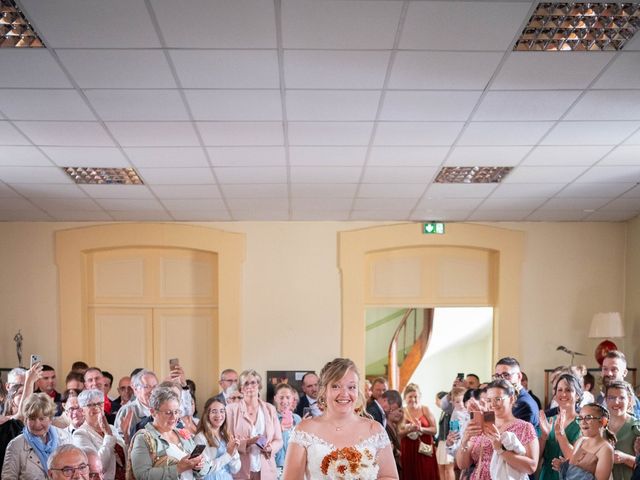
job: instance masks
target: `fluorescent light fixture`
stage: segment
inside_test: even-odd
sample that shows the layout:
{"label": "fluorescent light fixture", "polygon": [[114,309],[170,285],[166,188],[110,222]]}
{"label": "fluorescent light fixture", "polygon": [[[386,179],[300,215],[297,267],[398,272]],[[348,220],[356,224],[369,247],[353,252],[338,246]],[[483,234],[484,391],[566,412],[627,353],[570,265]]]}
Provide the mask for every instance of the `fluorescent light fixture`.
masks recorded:
{"label": "fluorescent light fixture", "polygon": [[504,178],[514,167],[463,166],[458,167],[443,167],[438,174],[434,183],[460,183],[464,184],[481,183],[500,183]]}
{"label": "fluorescent light fixture", "polygon": [[62,167],[63,171],[77,184],[105,184],[140,185],[144,184],[138,173],[132,168],[113,168],[91,167]]}
{"label": "fluorescent light fixture", "polygon": [[513,48],[514,51],[613,51],[622,49],[626,42],[632,38],[640,26],[640,3],[594,3],[590,2],[574,3],[539,3],[536,9]]}
{"label": "fluorescent light fixture", "polygon": [[13,0],[0,0],[0,48],[41,48],[45,46],[29,22]]}

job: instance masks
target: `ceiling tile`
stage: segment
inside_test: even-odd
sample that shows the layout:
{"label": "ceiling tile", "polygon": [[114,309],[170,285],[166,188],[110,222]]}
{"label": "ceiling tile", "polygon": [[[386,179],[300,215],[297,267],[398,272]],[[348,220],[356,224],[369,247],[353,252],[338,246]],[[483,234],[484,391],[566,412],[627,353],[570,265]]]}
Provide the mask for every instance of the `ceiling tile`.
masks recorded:
{"label": "ceiling tile", "polygon": [[283,183],[279,184],[262,184],[254,183],[252,184],[226,184],[220,186],[224,194],[225,198],[275,198],[279,197],[283,198],[288,196],[287,184]]}
{"label": "ceiling tile", "polygon": [[446,161],[444,165],[453,166],[516,166],[522,159],[532,148],[528,146],[500,146],[496,147],[490,146],[477,146],[471,147],[455,146]]}
{"label": "ceiling tile", "polygon": [[627,146],[622,145],[617,147],[610,153],[601,160],[598,164],[599,166],[610,165],[640,165],[640,146],[635,146],[631,145]]}
{"label": "ceiling tile", "polygon": [[624,144],[633,145],[640,145],[640,130],[638,130],[625,141]]}
{"label": "ceiling tile", "polygon": [[483,198],[491,194],[492,191],[496,188],[497,184],[434,184],[430,185],[426,193],[426,197],[431,199],[446,198]]}
{"label": "ceiling tile", "polygon": [[380,97],[380,91],[335,91],[289,90],[286,95],[287,114],[288,120],[293,121],[317,120],[322,121],[347,121],[351,120],[360,121],[371,121],[375,119]]}
{"label": "ceiling tile", "polygon": [[156,196],[162,200],[167,199],[189,199],[193,198],[197,199],[214,198],[218,198],[222,195],[216,185],[199,185],[189,184],[187,185],[155,185],[151,187]]}
{"label": "ceiling tile", "polygon": [[98,114],[103,121],[181,121],[189,119],[186,108],[177,90],[91,90],[86,92],[87,97]]}
{"label": "ceiling tile", "polygon": [[537,146],[532,151],[523,161],[521,165],[538,166],[590,166],[594,164],[612,149],[608,146],[593,146],[573,145],[571,146]]}
{"label": "ceiling tile", "polygon": [[270,209],[261,211],[252,209],[235,209],[232,213],[232,219],[235,221],[286,221],[290,220],[289,210],[283,208],[281,209]]}
{"label": "ceiling tile", "polygon": [[560,123],[554,127],[546,137],[542,140],[541,144],[548,145],[613,145],[617,144],[627,137],[640,126],[640,122],[626,122],[622,121],[612,122],[595,121],[591,122],[579,121],[566,121]]}
{"label": "ceiling tile", "polygon": [[79,198],[70,199],[66,198],[36,198],[32,199],[34,204],[46,211],[51,211],[56,210],[60,211],[64,210],[73,211],[100,211],[101,209],[100,205],[93,200],[85,197],[81,199]]}
{"label": "ceiling tile", "polygon": [[24,145],[30,145],[30,142],[12,125],[6,121],[0,121],[0,145],[13,145],[17,146]]}
{"label": "ceiling tile", "polygon": [[471,92],[451,91],[442,92],[396,91],[388,91],[385,96],[383,108],[380,114],[380,120],[386,121],[466,121],[481,95],[480,91]]}
{"label": "ceiling tile", "polygon": [[509,184],[502,183],[496,188],[492,194],[492,198],[506,198],[529,197],[549,197],[554,195],[564,187],[566,183],[533,183],[529,184],[525,183]]}
{"label": "ceiling tile", "polygon": [[588,221],[597,221],[616,222],[627,221],[631,220],[637,216],[636,212],[626,211],[598,211],[590,214],[583,220]]}
{"label": "ceiling tile", "polygon": [[0,210],[0,221],[19,221],[23,222],[30,221],[48,221],[55,220],[52,216],[34,207],[34,209],[29,211],[25,210],[14,211],[12,210]]}
{"label": "ceiling tile", "polygon": [[214,166],[234,166],[238,167],[253,166],[282,166],[286,164],[285,152],[284,147],[276,146],[257,147],[245,146],[243,147],[207,147],[211,161]]}
{"label": "ceiling tile", "polygon": [[379,2],[338,1],[334,0],[319,2],[308,0],[284,0],[282,7],[283,48],[328,49],[389,49],[393,47],[402,5],[398,2],[385,1]]}
{"label": "ceiling tile", "polygon": [[47,154],[56,165],[61,166],[110,167],[131,167],[131,165],[119,149],[111,147],[42,147],[43,152]]}
{"label": "ceiling tile", "polygon": [[150,50],[120,49],[116,50],[102,49],[72,49],[56,51],[62,63],[79,86],[85,88],[176,88],[176,82],[172,74],[165,56],[161,50]]}
{"label": "ceiling tile", "polygon": [[[620,52],[612,63],[594,84],[594,88],[640,88],[640,52],[628,52]],[[640,36],[635,35],[637,41]]]}
{"label": "ceiling tile", "polygon": [[509,47],[518,31],[529,8],[529,2],[483,2],[461,1],[457,2],[443,1],[432,1],[428,2],[410,2],[400,42],[400,49],[468,50],[504,50]]}
{"label": "ceiling tile", "polygon": [[277,52],[269,50],[171,50],[169,54],[174,64],[182,87],[187,88],[280,88]]}
{"label": "ceiling tile", "polygon": [[283,145],[284,141],[283,134],[283,127],[281,122],[197,122],[197,127],[201,134],[204,144],[208,146],[239,146],[243,145],[252,146],[258,146]]}
{"label": "ceiling tile", "polygon": [[596,183],[581,183],[573,182],[557,194],[557,197],[583,197],[606,198],[614,198],[632,189],[637,184],[620,182],[616,183],[604,183],[600,182]]}
{"label": "ceiling tile", "polygon": [[389,82],[389,88],[396,89],[438,89],[453,90],[457,89],[476,90],[481,90],[485,88],[503,56],[503,52],[432,52],[398,51],[395,58]]}
{"label": "ceiling tile", "polygon": [[287,210],[289,206],[288,198],[233,198],[231,199],[227,199],[228,204],[231,209],[234,216],[235,217],[236,210],[244,211],[251,210],[255,211],[256,213],[261,212],[267,212],[270,210]]}
{"label": "ceiling tile", "polygon": [[525,221],[537,221],[552,222],[567,221],[571,222],[580,221],[590,215],[582,210],[537,210],[527,217]]}
{"label": "ceiling tile", "polygon": [[624,193],[621,197],[628,198],[640,198],[640,186],[635,186],[637,187],[632,188]]}
{"label": "ceiling tile", "polygon": [[467,220],[470,221],[483,221],[502,222],[523,221],[531,212],[531,210],[506,210],[500,209],[498,210],[478,210],[470,214]]}
{"label": "ceiling tile", "polygon": [[176,0],[150,0],[167,46],[171,48],[276,48],[275,12],[273,3],[260,0],[194,0],[187,2],[176,2]]}
{"label": "ceiling tile", "polygon": [[360,185],[358,192],[358,198],[410,198],[415,201],[425,192],[425,184],[411,183],[366,183]]}
{"label": "ceiling tile", "polygon": [[364,221],[407,221],[410,211],[408,210],[381,210],[355,210],[351,213],[350,220],[353,221],[359,220]]}
{"label": "ceiling tile", "polygon": [[232,219],[227,210],[207,211],[185,211],[171,210],[170,213],[176,221],[228,221]]}
{"label": "ceiling tile", "polygon": [[150,185],[183,185],[187,184],[191,185],[214,184],[215,182],[213,175],[210,168],[141,168],[137,171],[142,175],[145,184]]}
{"label": "ceiling tile", "polygon": [[299,147],[295,146],[289,148],[291,165],[306,166],[360,166],[364,165],[367,149],[365,146],[359,147],[335,147],[329,146]]}
{"label": "ceiling tile", "polygon": [[584,198],[564,197],[562,198],[553,198],[539,208],[542,210],[588,210],[597,209],[610,201],[604,198]]}
{"label": "ceiling tile", "polygon": [[222,184],[240,184],[263,183],[287,183],[287,171],[284,166],[280,167],[215,167],[215,172],[219,182]]}
{"label": "ceiling tile", "polygon": [[21,3],[27,15],[43,36],[47,46],[55,48],[76,48],[80,47],[97,48],[126,48],[161,47],[144,2],[140,0],[112,0],[105,2],[98,0],[58,0],[54,2],[44,2],[36,0],[23,0]]}
{"label": "ceiling tile", "polygon": [[11,120],[72,120],[84,121],[96,120],[95,116],[90,110],[80,95],[75,90],[10,89],[0,91],[0,110]]}
{"label": "ceiling tile", "polygon": [[92,198],[99,199],[109,199],[113,198],[130,199],[150,199],[154,197],[149,188],[143,185],[103,185],[82,185],[79,187]]}
{"label": "ceiling tile", "polygon": [[372,130],[373,124],[368,122],[289,122],[289,143],[292,145],[368,145]]}
{"label": "ceiling tile", "polygon": [[614,52],[571,52],[568,56],[566,52],[512,52],[509,56],[491,85],[491,89],[501,89],[516,90],[531,89],[535,90],[546,89],[556,90],[563,89],[581,89],[587,87],[614,56]]}
{"label": "ceiling tile", "polygon": [[5,166],[51,166],[51,163],[47,157],[39,150],[35,147],[29,146],[3,146],[0,150],[0,165]]}
{"label": "ceiling tile", "polygon": [[526,120],[536,121],[541,120],[556,120],[560,118],[577,98],[581,91],[565,91],[491,91],[486,94],[473,117],[474,121]]}
{"label": "ceiling tile", "polygon": [[208,167],[209,165],[202,147],[132,147],[123,149],[131,161],[136,167]]}
{"label": "ceiling tile", "polygon": [[369,211],[373,210],[396,211],[406,211],[407,213],[412,210],[416,203],[416,199],[408,198],[356,198],[354,206],[354,210],[362,210]]}
{"label": "ceiling tile", "polygon": [[423,185],[429,184],[439,170],[435,167],[375,167],[369,166],[365,168],[364,176],[362,180],[363,183],[417,183]]}
{"label": "ceiling tile", "polygon": [[581,174],[586,171],[588,167],[580,166],[555,167],[547,166],[519,166],[509,173],[502,182],[505,183],[568,183],[572,181]]}
{"label": "ceiling tile", "polygon": [[294,166],[290,168],[291,181],[297,183],[328,183],[332,184],[343,183],[358,183],[362,170],[360,167],[306,167]]}
{"label": "ceiling tile", "polygon": [[126,211],[109,211],[108,213],[117,221],[170,221],[175,220],[164,210],[132,210]]}
{"label": "ceiling tile", "polygon": [[274,90],[186,90],[185,94],[193,116],[194,120],[228,120],[233,121],[244,120],[261,121],[282,120],[282,109],[280,91]]}
{"label": "ceiling tile", "polygon": [[94,200],[98,203],[98,204],[110,212],[117,211],[126,211],[130,210],[145,211],[149,210],[152,211],[162,210],[162,205],[155,199],[140,199],[108,198]]}
{"label": "ceiling tile", "polygon": [[381,146],[372,148],[368,162],[369,166],[439,166],[442,162],[449,151],[449,147],[428,147],[412,146],[408,147],[398,146]]}
{"label": "ceiling tile", "polygon": [[106,212],[99,210],[77,211],[69,209],[49,209],[48,212],[56,221],[112,221],[113,217]]}
{"label": "ceiling tile", "polygon": [[521,122],[513,121],[511,122],[474,122],[470,123],[459,139],[458,144],[461,145],[535,145],[545,133],[553,126],[553,122]]}
{"label": "ceiling tile", "polygon": [[1,48],[0,53],[0,64],[11,68],[4,68],[0,80],[0,87],[5,88],[9,87],[16,88],[73,88],[64,72],[55,61],[47,49],[32,48]]}
{"label": "ceiling tile", "polygon": [[459,211],[455,210],[423,210],[417,209],[410,215],[410,220],[417,221],[445,221],[449,222],[458,221],[463,221],[467,219],[470,212],[466,210]]}
{"label": "ceiling tile", "polygon": [[349,210],[341,211],[330,211],[326,210],[322,211],[298,210],[294,210],[292,213],[292,220],[297,221],[345,221],[349,220]]}
{"label": "ceiling tile", "polygon": [[18,197],[2,197],[2,201],[0,201],[0,211],[14,210],[18,211],[25,210],[34,211],[34,204],[37,205],[37,201],[32,202],[24,198]]}
{"label": "ceiling tile", "polygon": [[456,211],[461,211],[465,210],[470,212],[476,208],[484,199],[482,198],[446,198],[448,199],[441,198],[423,197],[418,206],[418,209],[426,212],[443,211],[447,211],[451,210]]}
{"label": "ceiling tile", "polygon": [[161,201],[167,209],[171,211],[180,211],[184,212],[189,211],[224,211],[226,207],[222,199],[217,198],[199,199],[190,198],[188,199],[165,199]]}
{"label": "ceiling tile", "polygon": [[107,122],[107,126],[122,147],[126,147],[195,146],[199,145],[198,139],[191,123],[181,122]]}
{"label": "ceiling tile", "polygon": [[61,169],[56,167],[21,167],[8,166],[4,167],[0,167],[0,180],[8,184],[19,183],[70,183],[71,181],[67,175],[63,173]]}
{"label": "ceiling tile", "polygon": [[29,198],[86,198],[87,196],[85,192],[80,189],[78,185],[74,184],[55,184],[24,183],[12,185],[19,193]]}
{"label": "ceiling tile", "polygon": [[350,184],[344,183],[293,183],[291,185],[291,192],[293,197],[307,198],[326,197],[354,197],[358,185],[355,182]]}
{"label": "ceiling tile", "polygon": [[115,145],[101,124],[97,122],[64,122],[42,121],[21,121],[15,123],[35,144],[51,146],[87,146],[110,147]]}
{"label": "ceiling tile", "polygon": [[576,182],[581,183],[597,183],[601,182],[608,183],[631,183],[640,182],[640,165],[636,165],[634,166],[594,166],[577,179]]}
{"label": "ceiling tile", "polygon": [[544,197],[522,197],[518,198],[504,197],[497,197],[493,196],[485,200],[478,208],[478,212],[485,211],[513,210],[528,211],[530,212],[540,206],[548,200]]}
{"label": "ceiling tile", "polygon": [[413,145],[434,146],[438,145],[443,146],[452,144],[462,128],[464,124],[459,122],[379,122],[374,141],[374,145]]}
{"label": "ceiling tile", "polygon": [[351,88],[366,89],[382,89],[390,53],[378,51],[314,51],[310,50],[298,51],[284,51],[284,63],[285,81],[287,88],[326,88],[347,89]]}
{"label": "ceiling tile", "polygon": [[620,199],[615,199],[606,205],[601,208],[602,211],[625,211],[640,212],[640,198],[618,198]]}
{"label": "ceiling tile", "polygon": [[313,198],[298,197],[292,200],[292,209],[295,211],[305,210],[306,211],[342,211],[349,212],[353,202],[352,198],[323,197]]}
{"label": "ceiling tile", "polygon": [[572,109],[565,118],[567,120],[640,120],[640,90],[598,90],[596,91],[588,91]]}

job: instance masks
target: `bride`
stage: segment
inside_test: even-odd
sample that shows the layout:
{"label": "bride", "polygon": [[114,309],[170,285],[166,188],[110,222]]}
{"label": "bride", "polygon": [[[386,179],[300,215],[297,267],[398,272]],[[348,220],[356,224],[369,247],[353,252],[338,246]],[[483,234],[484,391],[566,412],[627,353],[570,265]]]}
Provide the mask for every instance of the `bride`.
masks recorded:
{"label": "bride", "polygon": [[324,410],[324,415],[303,420],[292,433],[286,457],[283,480],[318,480],[331,479],[340,480],[399,479],[389,439],[386,432],[379,423],[356,413],[364,411],[363,397],[359,389],[359,375],[354,363],[348,359],[337,358],[325,365],[320,374],[319,402]]}

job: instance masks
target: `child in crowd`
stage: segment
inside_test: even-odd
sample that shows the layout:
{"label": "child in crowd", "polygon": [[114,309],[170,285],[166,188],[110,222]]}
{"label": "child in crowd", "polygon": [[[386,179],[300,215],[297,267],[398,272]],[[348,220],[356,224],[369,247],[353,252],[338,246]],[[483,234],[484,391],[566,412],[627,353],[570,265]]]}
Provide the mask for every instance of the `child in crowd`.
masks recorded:
{"label": "child in crowd", "polygon": [[455,457],[456,450],[460,447],[460,440],[470,420],[470,415],[467,409],[466,405],[473,396],[473,390],[468,390],[468,391],[461,387],[454,387],[451,392],[450,396],[453,406],[453,411],[451,415],[449,432],[456,434],[450,438],[454,439],[454,442],[447,440],[447,449],[449,454],[453,457]]}

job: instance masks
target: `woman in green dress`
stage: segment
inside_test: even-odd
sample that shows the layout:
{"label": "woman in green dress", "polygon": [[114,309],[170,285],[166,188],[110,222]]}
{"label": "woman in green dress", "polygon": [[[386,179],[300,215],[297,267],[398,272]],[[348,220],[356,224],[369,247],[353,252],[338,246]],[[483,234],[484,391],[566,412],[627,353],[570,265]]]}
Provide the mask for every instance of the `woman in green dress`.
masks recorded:
{"label": "woman in green dress", "polygon": [[607,406],[610,412],[610,421],[609,428],[616,436],[617,441],[615,445],[613,475],[613,480],[630,480],[635,466],[635,459],[634,444],[636,437],[640,436],[640,421],[631,414],[634,406],[635,396],[629,383],[622,381],[612,381],[605,388],[605,395]]}
{"label": "woman in green dress", "polygon": [[559,480],[559,473],[552,468],[552,459],[559,457],[571,458],[571,453],[573,449],[573,445],[580,435],[580,428],[576,419],[577,413],[576,408],[582,398],[583,390],[579,379],[572,374],[564,373],[557,378],[554,387],[554,398],[558,404],[559,411],[557,415],[547,418],[544,411],[540,410],[540,428],[541,432],[539,438],[540,450],[543,461],[538,480]]}

